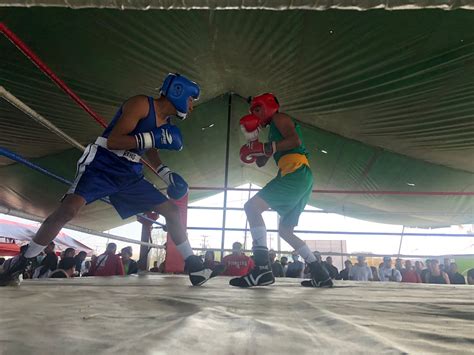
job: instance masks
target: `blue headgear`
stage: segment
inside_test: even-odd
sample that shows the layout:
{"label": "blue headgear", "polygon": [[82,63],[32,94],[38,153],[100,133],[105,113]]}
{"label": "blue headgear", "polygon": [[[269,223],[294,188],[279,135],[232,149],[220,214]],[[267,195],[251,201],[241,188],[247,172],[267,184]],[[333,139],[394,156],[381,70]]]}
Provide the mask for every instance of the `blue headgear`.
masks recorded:
{"label": "blue headgear", "polygon": [[173,105],[177,111],[177,116],[181,119],[186,119],[188,105],[187,102],[189,97],[191,97],[198,100],[200,92],[200,88],[198,84],[190,80],[185,77],[178,74],[169,73],[165,79],[160,89],[160,94],[167,98]]}

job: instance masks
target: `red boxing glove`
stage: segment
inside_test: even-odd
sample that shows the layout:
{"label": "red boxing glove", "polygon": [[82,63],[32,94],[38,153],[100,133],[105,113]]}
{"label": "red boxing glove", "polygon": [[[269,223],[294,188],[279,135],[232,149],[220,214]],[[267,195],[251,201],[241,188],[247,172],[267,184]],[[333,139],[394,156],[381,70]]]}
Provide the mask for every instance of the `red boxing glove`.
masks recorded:
{"label": "red boxing glove", "polygon": [[240,119],[240,125],[242,132],[244,135],[247,141],[254,141],[258,139],[258,136],[260,128],[260,119],[256,116],[252,114],[250,114],[245,116]]}
{"label": "red boxing glove", "polygon": [[242,162],[248,164],[252,163],[256,161],[257,157],[264,156],[268,158],[272,156],[275,151],[275,142],[262,143],[257,140],[254,140],[242,146],[240,150],[240,158]]}

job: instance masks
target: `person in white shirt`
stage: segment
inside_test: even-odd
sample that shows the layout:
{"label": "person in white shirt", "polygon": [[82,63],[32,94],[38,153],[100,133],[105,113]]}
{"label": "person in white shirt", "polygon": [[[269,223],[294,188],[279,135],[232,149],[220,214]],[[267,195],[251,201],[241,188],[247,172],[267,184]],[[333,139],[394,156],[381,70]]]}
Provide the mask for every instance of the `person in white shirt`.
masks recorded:
{"label": "person in white shirt", "polygon": [[379,269],[379,273],[380,281],[382,281],[401,282],[402,278],[400,271],[394,268],[392,268],[392,262],[391,257],[387,256],[383,258],[383,263]]}
{"label": "person in white shirt", "polygon": [[352,267],[349,272],[349,280],[360,281],[372,281],[373,277],[372,272],[370,267],[366,264],[364,256],[361,255],[357,257],[358,262],[354,265]]}

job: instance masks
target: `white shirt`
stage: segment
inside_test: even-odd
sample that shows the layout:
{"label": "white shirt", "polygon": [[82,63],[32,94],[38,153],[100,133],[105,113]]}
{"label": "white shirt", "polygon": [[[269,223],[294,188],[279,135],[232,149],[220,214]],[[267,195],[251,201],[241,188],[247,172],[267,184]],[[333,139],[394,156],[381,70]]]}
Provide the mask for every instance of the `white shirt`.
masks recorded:
{"label": "white shirt", "polygon": [[349,274],[349,278],[350,280],[361,281],[369,281],[369,279],[373,279],[371,268],[365,264],[363,266],[357,263],[350,269]]}
{"label": "white shirt", "polygon": [[379,269],[379,275],[380,281],[393,281],[389,278],[394,278],[396,282],[401,282],[402,278],[401,274],[397,269],[393,268],[387,268],[383,266]]}

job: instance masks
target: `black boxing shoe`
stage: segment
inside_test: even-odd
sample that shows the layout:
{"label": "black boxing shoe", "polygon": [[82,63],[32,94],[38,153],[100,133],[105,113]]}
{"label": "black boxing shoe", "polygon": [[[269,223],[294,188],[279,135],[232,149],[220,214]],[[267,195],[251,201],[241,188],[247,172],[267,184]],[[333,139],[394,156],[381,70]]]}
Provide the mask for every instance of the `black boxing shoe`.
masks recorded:
{"label": "black boxing shoe", "polygon": [[329,275],[329,273],[321,262],[316,261],[309,264],[311,272],[311,279],[302,281],[301,284],[304,287],[326,287],[328,288],[333,286],[333,282]]}
{"label": "black boxing shoe", "polygon": [[199,286],[203,284],[212,278],[217,276],[223,272],[226,266],[222,265],[217,265],[213,270],[204,267],[203,263],[200,257],[196,255],[190,255],[185,261],[185,270],[188,274],[191,282],[193,286]]}
{"label": "black boxing shoe", "polygon": [[248,274],[241,277],[230,279],[229,284],[236,287],[240,287],[245,288],[257,286],[265,286],[273,284],[275,281],[272,271],[271,264],[260,266],[255,266]]}
{"label": "black boxing shoe", "polygon": [[16,256],[8,261],[4,263],[4,271],[0,275],[0,286],[16,286],[20,284],[20,276],[24,273],[27,268],[29,264],[29,260],[22,253]]}

